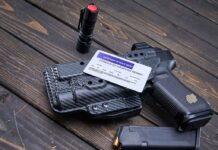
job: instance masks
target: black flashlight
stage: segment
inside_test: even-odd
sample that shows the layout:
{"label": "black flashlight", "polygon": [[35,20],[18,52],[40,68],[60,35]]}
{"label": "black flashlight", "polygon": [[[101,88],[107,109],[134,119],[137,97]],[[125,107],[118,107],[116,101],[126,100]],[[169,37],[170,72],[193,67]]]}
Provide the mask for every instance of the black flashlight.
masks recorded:
{"label": "black flashlight", "polygon": [[98,9],[96,5],[92,3],[89,4],[89,5],[81,10],[79,22],[78,26],[79,34],[79,39],[78,39],[76,47],[77,51],[78,51],[82,53],[86,53],[88,52],[91,45],[92,40],[92,36],[96,21],[97,21]]}

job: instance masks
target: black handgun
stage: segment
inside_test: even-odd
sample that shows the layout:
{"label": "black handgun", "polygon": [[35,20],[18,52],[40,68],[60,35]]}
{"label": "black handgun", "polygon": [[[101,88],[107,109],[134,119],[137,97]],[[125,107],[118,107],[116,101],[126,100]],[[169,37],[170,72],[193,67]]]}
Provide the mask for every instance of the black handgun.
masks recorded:
{"label": "black handgun", "polygon": [[145,43],[137,43],[133,45],[132,50],[136,50],[135,56],[141,56],[140,51],[147,52],[151,50],[155,51],[154,53],[155,57],[141,59],[133,58],[131,53],[127,53],[126,56],[128,59],[137,61],[145,65],[152,67],[152,71],[150,75],[149,80],[145,88],[145,92],[150,92],[155,99],[174,117],[178,124],[178,128],[180,131],[185,130],[189,130],[198,128],[205,125],[211,118],[213,114],[213,111],[205,100],[199,96],[187,87],[174,76],[171,72],[176,66],[176,62],[172,56],[169,51],[164,51],[158,48],[153,48]]}

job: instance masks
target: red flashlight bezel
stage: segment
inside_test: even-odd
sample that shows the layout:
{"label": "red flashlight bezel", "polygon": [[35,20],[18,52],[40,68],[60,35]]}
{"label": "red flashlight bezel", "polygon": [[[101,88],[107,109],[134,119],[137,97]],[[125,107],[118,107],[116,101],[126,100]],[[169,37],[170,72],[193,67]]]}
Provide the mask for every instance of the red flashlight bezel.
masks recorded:
{"label": "red flashlight bezel", "polygon": [[90,12],[95,13],[96,13],[98,9],[96,5],[92,4],[89,4],[87,7]]}

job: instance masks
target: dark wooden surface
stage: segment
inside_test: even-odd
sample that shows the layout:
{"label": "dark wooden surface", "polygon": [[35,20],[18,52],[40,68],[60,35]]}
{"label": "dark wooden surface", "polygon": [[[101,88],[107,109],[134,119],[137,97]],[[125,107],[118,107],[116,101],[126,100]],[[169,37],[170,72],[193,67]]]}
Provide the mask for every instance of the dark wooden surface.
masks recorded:
{"label": "dark wooden surface", "polygon": [[218,27],[217,23],[218,9],[218,2],[215,0],[195,0],[191,1],[185,0],[168,0],[164,1],[158,0],[151,1],[147,0],[119,1],[95,1],[101,9],[95,31],[95,37],[90,53],[86,54],[80,54],[74,50],[78,34],[77,27],[80,9],[88,4],[91,1],[85,0],[80,1],[60,0],[45,1],[37,0],[0,0],[0,106],[0,149],[99,149],[110,150],[112,141],[116,128],[122,125],[172,126],[172,122],[168,114],[152,101],[148,100],[143,104],[143,110],[139,116],[123,120],[117,120],[105,122],[96,122],[75,117],[69,118],[61,118],[52,112],[49,106],[43,83],[42,72],[45,66],[56,63],[86,59],[91,57],[97,49],[102,49],[111,53],[122,54],[128,51],[134,42],[144,41],[151,45],[165,49],[170,49],[177,61],[178,65],[174,73],[182,82],[207,100],[211,105],[216,113],[211,121],[202,129],[201,146],[201,150],[215,150],[218,146],[218,119],[217,115],[218,109],[218,43]]}
{"label": "dark wooden surface", "polygon": [[16,96],[12,93],[1,86],[0,87],[0,112],[1,116],[0,121],[0,149],[15,149],[19,150],[24,149],[34,149],[38,150],[45,149],[70,149],[74,150],[81,149],[88,149],[93,150],[95,149],[59,125],[41,113],[24,101]]}

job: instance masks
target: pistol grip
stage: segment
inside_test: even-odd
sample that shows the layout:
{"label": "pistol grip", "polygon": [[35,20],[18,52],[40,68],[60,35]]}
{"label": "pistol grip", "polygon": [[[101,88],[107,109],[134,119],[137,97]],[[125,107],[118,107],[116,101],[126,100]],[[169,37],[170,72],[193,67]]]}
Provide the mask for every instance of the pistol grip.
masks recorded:
{"label": "pistol grip", "polygon": [[209,105],[203,98],[199,96],[187,87],[175,77],[172,73],[168,72],[165,74],[157,75],[154,80],[152,90],[152,94],[157,100],[176,120],[178,124],[179,130],[188,130],[198,128],[204,125],[209,121],[212,116],[213,112]]}

